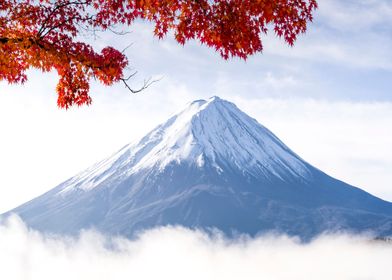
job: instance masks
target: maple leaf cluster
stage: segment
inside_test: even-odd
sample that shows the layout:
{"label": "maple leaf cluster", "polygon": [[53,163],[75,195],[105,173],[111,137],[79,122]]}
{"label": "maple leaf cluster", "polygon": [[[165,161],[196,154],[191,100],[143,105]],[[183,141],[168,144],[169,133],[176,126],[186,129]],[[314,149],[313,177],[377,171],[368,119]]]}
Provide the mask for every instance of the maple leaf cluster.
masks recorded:
{"label": "maple leaf cluster", "polygon": [[307,23],[312,20],[312,13],[317,7],[316,0],[153,0],[0,0],[0,80],[5,80],[11,83],[23,83],[27,80],[26,71],[30,68],[40,69],[44,72],[56,70],[59,76],[59,82],[57,86],[58,106],[64,109],[76,105],[90,104],[89,87],[90,79],[94,78],[107,85],[122,81],[128,86],[124,77],[124,70],[128,64],[126,56],[121,52],[109,46],[97,53],[90,44],[78,41],[78,36],[82,31],[106,30],[118,24],[129,26],[138,18],[153,22],[155,26],[154,34],[162,39],[171,29],[178,43],[185,44],[187,40],[195,39],[219,52],[223,58],[238,57],[243,59],[263,49],[260,34],[266,33],[269,27],[273,28],[276,35],[284,38],[289,45],[293,45],[298,35],[306,31]]}

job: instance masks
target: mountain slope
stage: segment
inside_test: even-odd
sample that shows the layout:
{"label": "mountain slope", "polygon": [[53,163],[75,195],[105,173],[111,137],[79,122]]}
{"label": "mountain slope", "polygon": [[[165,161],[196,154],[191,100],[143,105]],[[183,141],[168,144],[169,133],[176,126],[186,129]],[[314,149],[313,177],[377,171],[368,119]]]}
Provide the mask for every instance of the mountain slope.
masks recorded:
{"label": "mountain slope", "polygon": [[138,143],[127,145],[114,155],[61,184],[47,193],[11,211],[20,215],[28,225],[43,231],[73,234],[84,228],[94,227],[104,232],[132,236],[136,231],[159,225],[175,224],[206,229],[217,228],[229,235],[239,232],[254,235],[260,232],[273,231],[299,236],[306,240],[326,231],[335,231],[372,232],[378,236],[392,235],[392,203],[381,200],[359,189],[332,178],[307,163],[294,153],[267,129],[241,111],[232,103],[214,97],[208,100],[197,100],[143,137]]}

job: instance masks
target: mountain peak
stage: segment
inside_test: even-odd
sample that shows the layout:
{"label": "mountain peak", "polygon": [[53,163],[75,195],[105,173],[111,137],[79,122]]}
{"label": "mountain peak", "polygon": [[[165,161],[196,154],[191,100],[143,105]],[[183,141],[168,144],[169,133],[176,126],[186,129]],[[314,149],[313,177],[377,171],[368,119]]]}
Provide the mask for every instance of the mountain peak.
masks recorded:
{"label": "mountain peak", "polygon": [[225,105],[234,108],[232,109],[237,108],[234,104],[221,98],[217,96],[213,96],[207,99],[208,100],[202,99],[196,100],[191,102],[183,111],[191,110],[191,111],[196,108],[200,109],[198,110],[196,110],[196,112],[204,110],[210,107],[219,106],[223,106]]}
{"label": "mountain peak", "polygon": [[225,104],[230,106],[234,106],[235,108],[235,105],[217,96],[213,96],[205,100],[206,99],[201,99],[190,102],[189,105],[184,108],[178,115],[182,113],[184,113],[188,114],[188,112],[191,114],[195,115],[201,111],[203,111],[207,109],[208,108],[218,106],[224,106]]}
{"label": "mountain peak", "polygon": [[191,104],[201,104],[217,102],[229,102],[225,100],[224,100],[217,96],[212,96],[206,100],[204,99],[200,99],[192,101]]}
{"label": "mountain peak", "polygon": [[209,98],[208,101],[209,102],[229,102],[225,100],[224,100],[217,96],[213,96]]}
{"label": "mountain peak", "polygon": [[[164,170],[166,166],[183,162],[187,162],[200,168],[207,164],[217,172],[222,172],[228,169],[238,170],[251,176],[259,176],[261,172],[266,176],[276,176],[281,178],[290,174],[297,177],[306,177],[308,173],[306,164],[267,129],[239,109],[232,103],[215,96],[205,100],[197,100],[192,102],[183,110],[145,136],[136,146],[132,147],[132,155],[136,160],[131,161],[135,163],[132,169],[136,172],[145,169],[156,167],[160,170]],[[138,155],[141,150],[142,157]]]}

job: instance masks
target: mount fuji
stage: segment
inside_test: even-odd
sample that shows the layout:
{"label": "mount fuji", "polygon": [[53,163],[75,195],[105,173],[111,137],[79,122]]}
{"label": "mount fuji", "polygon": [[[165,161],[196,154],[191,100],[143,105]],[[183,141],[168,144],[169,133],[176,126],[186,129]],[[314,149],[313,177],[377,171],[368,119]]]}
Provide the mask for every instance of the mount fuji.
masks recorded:
{"label": "mount fuji", "polygon": [[46,232],[66,234],[76,234],[82,229],[94,228],[105,233],[132,237],[139,231],[162,225],[178,225],[210,231],[217,229],[230,236],[242,233],[252,236],[267,232],[282,233],[308,240],[324,232],[335,232],[370,233],[378,237],[392,236],[392,204],[329,176],[306,162],[293,152],[266,128],[237,108],[234,104],[215,97],[206,100],[198,100],[191,103],[182,111],[154,129],[138,142],[126,146],[113,155],[73,177],[46,193],[4,214],[17,213],[30,227]]}

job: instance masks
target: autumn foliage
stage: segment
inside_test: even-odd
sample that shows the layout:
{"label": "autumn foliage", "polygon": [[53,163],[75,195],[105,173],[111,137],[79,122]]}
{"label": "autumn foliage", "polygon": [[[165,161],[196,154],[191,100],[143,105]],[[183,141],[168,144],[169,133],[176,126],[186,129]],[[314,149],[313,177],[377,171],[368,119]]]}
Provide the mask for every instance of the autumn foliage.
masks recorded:
{"label": "autumn foliage", "polygon": [[57,1],[47,0],[0,0],[0,80],[5,80],[11,83],[23,83],[27,80],[26,71],[30,68],[40,69],[45,72],[56,70],[59,76],[59,82],[57,86],[58,106],[64,108],[74,105],[90,104],[89,87],[90,79],[95,78],[107,86],[120,81],[127,83],[124,73],[129,61],[123,53],[111,47],[107,47],[98,52],[89,44],[79,41],[80,32],[91,32],[110,29],[118,24],[129,26],[137,19],[143,19],[154,23],[155,35],[162,39],[171,29],[177,41],[182,44],[191,39],[195,39],[219,52],[223,58],[238,57],[245,59],[250,55],[262,51],[263,47],[260,35],[267,32],[268,28],[272,28],[277,36],[282,37],[289,45],[293,45],[298,35],[306,31],[307,22],[312,20],[312,14],[317,5],[315,0],[150,0],[61,0]]}

